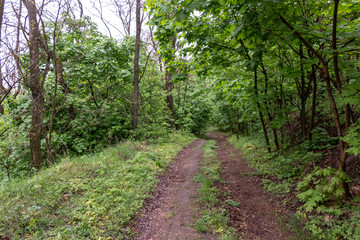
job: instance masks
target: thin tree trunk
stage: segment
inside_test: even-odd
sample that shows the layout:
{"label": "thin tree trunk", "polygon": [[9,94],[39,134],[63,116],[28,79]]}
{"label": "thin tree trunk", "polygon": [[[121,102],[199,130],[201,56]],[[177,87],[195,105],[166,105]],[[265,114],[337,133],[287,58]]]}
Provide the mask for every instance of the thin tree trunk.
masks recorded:
{"label": "thin tree trunk", "polygon": [[28,87],[30,88],[33,102],[32,111],[32,118],[29,136],[30,142],[31,166],[37,169],[40,169],[42,165],[41,152],[41,139],[43,127],[44,102],[43,91],[44,91],[43,86],[41,82],[40,75],[39,61],[40,55],[39,46],[41,39],[39,28],[36,15],[37,13],[36,5],[34,0],[23,0],[25,7],[27,8],[29,21],[29,33],[30,35],[28,45],[29,43],[30,59],[30,74],[29,79],[27,82]]}
{"label": "thin tree trunk", "polygon": [[78,0],[79,7],[80,11],[80,18],[84,17],[83,16],[83,6],[81,0]]}
{"label": "thin tree trunk", "polygon": [[300,85],[299,87],[298,85],[298,93],[300,97],[300,120],[301,130],[302,136],[305,141],[306,137],[306,109],[307,93],[305,84],[305,80],[304,67],[302,61],[304,58],[303,51],[303,47],[301,43],[299,48],[300,58],[300,65],[301,75],[300,80],[301,78]]}
{"label": "thin tree trunk", "polygon": [[312,99],[311,115],[309,131],[308,132],[308,139],[311,140],[312,138],[312,131],[314,127],[315,118],[316,110],[316,106],[317,88],[317,81],[316,76],[315,67],[316,66],[312,65],[312,70],[311,75],[313,87],[312,92],[313,92]]}
{"label": "thin tree trunk", "polygon": [[[270,123],[274,138],[275,152],[279,151],[279,144],[277,135],[277,131],[276,130],[272,125],[273,118],[270,112],[270,110],[268,106],[268,101],[264,101],[266,102],[264,103],[267,111],[267,113]],[[262,69],[265,79],[265,91],[264,89],[265,95],[267,95],[268,83],[268,78],[266,70],[262,61],[261,64]]]}
{"label": "thin tree trunk", "polygon": [[[4,10],[5,0],[0,0],[0,31],[2,28],[3,14]],[[0,33],[0,41],[1,39],[1,31]]]}
{"label": "thin tree trunk", "polygon": [[[338,66],[337,40],[337,18],[338,12],[339,0],[334,0],[333,26],[332,31],[332,44],[334,69],[337,86],[338,91],[341,96],[342,92],[342,85],[340,77],[340,74]],[[340,140],[340,151],[341,155],[339,167],[341,170],[346,171],[346,161],[348,154],[347,155],[348,144],[342,141],[341,138],[343,135],[339,119],[340,131],[340,133],[338,133]],[[345,135],[348,131],[350,126],[350,113],[351,111],[349,103],[345,104]],[[344,199],[351,197],[351,192],[350,194],[349,186],[347,182],[342,182],[342,187],[343,187],[345,191],[344,195]]]}
{"label": "thin tree trunk", "polygon": [[[328,95],[330,100],[333,113],[335,120],[337,130],[338,138],[339,136],[340,152],[340,157],[339,168],[344,171],[346,171],[346,165],[347,153],[346,151],[348,147],[347,143],[342,140],[342,128],[339,115],[338,112],[335,99],[332,92],[331,82],[328,70],[328,66],[324,65],[323,67],[324,71],[324,76],[327,87]],[[342,187],[343,187],[345,191],[344,195],[344,199],[348,199],[351,196],[348,184],[346,182],[342,182]]]}
{"label": "thin tree trunk", "polygon": [[[261,110],[261,106],[259,101],[257,98],[257,105],[259,113],[259,115],[261,122],[264,134],[265,141],[266,141],[267,150],[270,154],[271,152],[270,144],[269,140],[265,123],[263,115]],[[254,87],[255,95],[258,99],[257,79],[257,71],[255,68],[254,75]]]}
{"label": "thin tree trunk", "polygon": [[[0,0],[0,48],[1,46],[2,38],[1,34],[2,26],[3,16],[5,0]],[[5,89],[3,85],[3,80],[2,71],[2,63],[0,59],[0,100],[2,100],[2,97],[5,93]],[[0,102],[0,115],[4,114],[4,107],[2,106],[2,102]]]}
{"label": "thin tree trunk", "polygon": [[[172,92],[174,85],[171,80],[173,78],[168,70],[166,70],[165,75],[165,83],[166,97],[166,101],[171,113],[171,117],[170,124],[173,129],[174,126],[175,115],[174,102]],[[171,41],[172,43],[172,48],[175,49],[176,41],[176,37],[173,37]]]}
{"label": "thin tree trunk", "polygon": [[240,121],[239,111],[239,107],[237,107],[236,110],[236,120],[237,118],[236,126],[236,130],[237,140],[239,140],[240,130],[240,126],[239,119]]}
{"label": "thin tree trunk", "polygon": [[174,102],[172,92],[173,88],[173,84],[171,81],[171,77],[172,77],[169,71],[167,70],[165,73],[165,82],[166,98],[167,105],[170,110],[171,114],[171,117],[170,124],[172,128],[174,125]]}
{"label": "thin tree trunk", "polygon": [[[178,92],[177,101],[177,105],[175,117],[175,122],[177,121],[179,117],[178,115],[178,111],[181,105],[181,92],[182,82],[179,82]],[[175,128],[178,130],[180,126],[178,125],[180,124],[175,124]]]}
{"label": "thin tree trunk", "polygon": [[48,136],[46,140],[47,144],[47,162],[50,163],[52,162],[52,139],[53,123],[55,115],[56,102],[57,98],[57,93],[58,81],[59,77],[57,73],[55,75],[55,80],[54,95],[52,105],[51,115],[50,119],[49,132]]}
{"label": "thin tree trunk", "polygon": [[152,85],[152,80],[154,73],[154,66],[153,66],[150,77],[149,78],[149,99],[150,113],[152,120],[153,123],[154,121],[153,107],[152,104],[152,90],[153,92]]}
{"label": "thin tree trunk", "polygon": [[139,98],[139,64],[140,48],[140,44],[141,24],[141,14],[140,9],[141,11],[141,5],[140,0],[136,0],[136,35],[135,44],[134,65],[134,95],[133,108],[133,112],[132,123],[134,132],[137,128],[138,122],[138,118]]}
{"label": "thin tree trunk", "polygon": [[185,80],[185,86],[184,93],[183,106],[186,106],[186,100],[187,94],[187,90],[188,84],[189,76],[187,73],[187,76]]}
{"label": "thin tree trunk", "polygon": [[[246,120],[244,123],[244,135],[245,133],[247,137],[249,134],[248,126],[248,122]],[[245,113],[245,103],[243,103],[243,110]]]}
{"label": "thin tree trunk", "polygon": [[146,117],[146,114],[144,100],[140,91],[139,94],[141,105],[142,111],[143,123],[145,126],[147,121]]}

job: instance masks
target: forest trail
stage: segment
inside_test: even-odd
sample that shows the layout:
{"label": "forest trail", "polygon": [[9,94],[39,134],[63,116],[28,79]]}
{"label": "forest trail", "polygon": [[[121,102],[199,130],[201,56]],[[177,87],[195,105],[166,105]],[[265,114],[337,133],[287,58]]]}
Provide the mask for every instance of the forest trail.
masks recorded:
{"label": "forest trail", "polygon": [[192,227],[195,221],[196,210],[197,206],[195,201],[198,194],[199,184],[193,181],[194,177],[200,169],[199,164],[202,158],[202,147],[206,141],[204,140],[195,140],[181,151],[169,167],[166,175],[162,176],[158,185],[150,200],[146,202],[143,210],[139,217],[136,229],[140,234],[136,239],[141,240],[183,240],[187,239],[191,240],[210,239],[214,239],[213,235],[208,235],[199,233]]}
{"label": "forest trail", "polygon": [[[135,229],[139,234],[136,239],[141,240],[198,240],[202,239],[207,240],[217,239],[214,235],[198,233],[193,226],[196,220],[196,209],[200,206],[195,202],[198,194],[199,184],[192,180],[200,169],[199,164],[202,159],[202,147],[207,140],[195,140],[180,152],[177,157],[169,167],[166,174],[160,178],[160,182],[149,200],[145,202],[143,211],[139,214]],[[225,205],[230,214],[231,225],[237,229],[241,239],[252,240],[274,240],[293,239],[292,234],[281,228],[277,215],[284,215],[287,211],[274,203],[269,201],[271,195],[262,189],[259,179],[244,173],[251,171],[246,162],[242,157],[240,152],[233,147],[226,139],[226,136],[219,133],[209,133],[208,136],[212,139],[216,140],[218,148],[216,152],[224,172],[220,175],[225,182],[219,186],[222,193],[222,200],[225,201],[224,195],[241,204],[237,207]]]}
{"label": "forest trail", "polygon": [[220,186],[223,197],[226,192],[231,192],[230,196],[232,200],[239,203],[239,207],[225,205],[230,214],[231,225],[237,229],[242,239],[251,240],[276,240],[295,239],[292,233],[285,229],[280,222],[280,217],[284,220],[289,216],[289,212],[281,206],[276,204],[277,197],[263,190],[260,179],[248,173],[252,171],[248,166],[246,160],[242,157],[241,152],[237,150],[226,140],[226,136],[215,132],[207,134],[210,138],[216,140],[216,144],[219,148],[215,150],[222,167],[224,171],[221,176],[225,183]]}

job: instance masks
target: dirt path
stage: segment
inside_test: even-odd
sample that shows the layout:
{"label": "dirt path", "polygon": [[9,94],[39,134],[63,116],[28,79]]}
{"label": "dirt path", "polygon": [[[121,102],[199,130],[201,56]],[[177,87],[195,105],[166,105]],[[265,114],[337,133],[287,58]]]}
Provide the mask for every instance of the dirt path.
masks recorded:
{"label": "dirt path", "polygon": [[200,169],[198,164],[202,158],[202,150],[205,140],[195,140],[180,152],[177,157],[168,168],[167,174],[162,177],[158,186],[151,199],[145,203],[145,206],[142,212],[138,217],[138,222],[134,229],[140,233],[136,239],[147,240],[183,240],[187,239],[191,240],[210,239],[214,239],[212,235],[199,234],[192,226],[195,220],[195,211],[197,207],[195,201],[198,191],[199,185],[192,179]]}
{"label": "dirt path", "polygon": [[[198,233],[192,226],[196,219],[196,212],[197,204],[195,200],[198,194],[199,184],[193,181],[193,178],[200,169],[199,164],[202,158],[202,147],[207,140],[195,140],[180,152],[177,157],[168,168],[167,174],[161,177],[160,182],[152,196],[152,198],[145,202],[143,211],[138,216],[138,220],[134,228],[139,234],[136,239],[141,240],[201,240],[199,239],[209,240],[216,239],[215,236]],[[239,207],[231,206],[224,204],[230,214],[231,225],[237,230],[241,238],[247,240],[277,240],[294,239],[292,233],[288,232],[281,228],[277,215],[281,215],[286,216],[286,210],[269,201],[270,198],[277,199],[262,189],[259,179],[244,173],[251,171],[246,162],[242,157],[240,152],[233,147],[226,139],[224,135],[217,133],[209,133],[208,136],[212,139],[216,140],[218,148],[216,152],[224,170],[221,176],[225,183],[219,185],[222,195],[222,200],[230,199],[239,203]]]}
{"label": "dirt path", "polygon": [[286,209],[283,209],[274,202],[268,201],[271,199],[276,199],[276,197],[264,191],[261,186],[259,179],[246,173],[251,171],[246,162],[239,151],[235,149],[226,139],[224,135],[217,133],[209,133],[208,136],[217,141],[217,146],[219,147],[216,151],[224,172],[221,177],[226,182],[220,186],[222,193],[231,192],[231,199],[236,202],[240,203],[239,207],[226,206],[229,212],[232,225],[238,230],[242,239],[251,240],[255,239],[268,240],[273,240],[294,239],[293,234],[281,228],[279,221],[279,216],[285,217],[287,213]]}

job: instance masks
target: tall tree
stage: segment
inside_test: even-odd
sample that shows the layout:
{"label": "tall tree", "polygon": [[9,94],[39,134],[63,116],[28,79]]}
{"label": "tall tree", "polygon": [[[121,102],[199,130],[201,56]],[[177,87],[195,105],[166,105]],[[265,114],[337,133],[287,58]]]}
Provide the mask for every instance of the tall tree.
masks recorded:
{"label": "tall tree", "polygon": [[139,67],[140,47],[141,23],[141,2],[140,0],[136,0],[136,31],[135,44],[134,65],[134,89],[133,110],[133,119],[132,117],[133,130],[136,130],[138,123],[138,119],[139,99]]}
{"label": "tall tree", "polygon": [[[171,113],[171,117],[170,124],[172,128],[174,126],[175,116],[174,102],[172,93],[174,86],[174,85],[172,81],[172,76],[170,71],[169,68],[168,68],[165,73],[165,90],[167,95],[166,96],[166,101],[168,106]],[[176,44],[176,37],[172,37],[171,42],[171,47],[175,52]]]}
{"label": "tall tree", "polygon": [[[1,61],[0,64],[0,115],[4,113],[4,109],[2,105],[3,96],[5,91],[4,91],[5,89],[3,85],[2,73],[1,70]],[[5,0],[0,0],[0,47],[1,45],[1,34],[2,24],[4,8]]]}
{"label": "tall tree", "polygon": [[44,90],[44,83],[41,79],[39,61],[40,63],[40,52],[39,47],[41,40],[41,36],[37,19],[37,9],[34,0],[22,0],[28,12],[29,24],[29,39],[28,43],[30,55],[30,66],[28,79],[25,83],[31,91],[33,103],[32,110],[32,118],[29,136],[30,140],[31,166],[37,169],[40,169],[42,165],[41,154],[41,139],[43,127],[44,103],[44,98],[43,94]]}

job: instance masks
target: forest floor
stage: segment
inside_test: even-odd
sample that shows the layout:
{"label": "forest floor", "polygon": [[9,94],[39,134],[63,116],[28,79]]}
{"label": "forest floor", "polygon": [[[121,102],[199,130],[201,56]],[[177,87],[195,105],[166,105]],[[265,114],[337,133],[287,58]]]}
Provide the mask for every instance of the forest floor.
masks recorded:
{"label": "forest floor", "polygon": [[[143,240],[165,240],[188,239],[192,240],[203,239],[218,239],[213,234],[198,233],[193,226],[198,217],[198,211],[201,207],[197,201],[199,184],[193,180],[200,168],[199,164],[202,160],[202,147],[207,140],[195,140],[180,152],[177,157],[168,168],[167,173],[161,176],[159,184],[149,200],[145,202],[143,210],[138,216],[134,229],[139,234],[136,239]],[[223,171],[220,177],[225,181],[217,186],[221,192],[220,200],[224,202],[229,196],[233,202],[239,202],[238,206],[223,205],[228,209],[230,220],[229,224],[236,229],[241,239],[259,239],[270,240],[294,239],[294,234],[284,227],[284,219],[288,219],[289,211],[276,203],[276,197],[262,189],[260,179],[254,175],[239,151],[235,149],[226,139],[225,135],[218,133],[209,133],[208,138],[216,140],[218,148],[216,152]]]}

